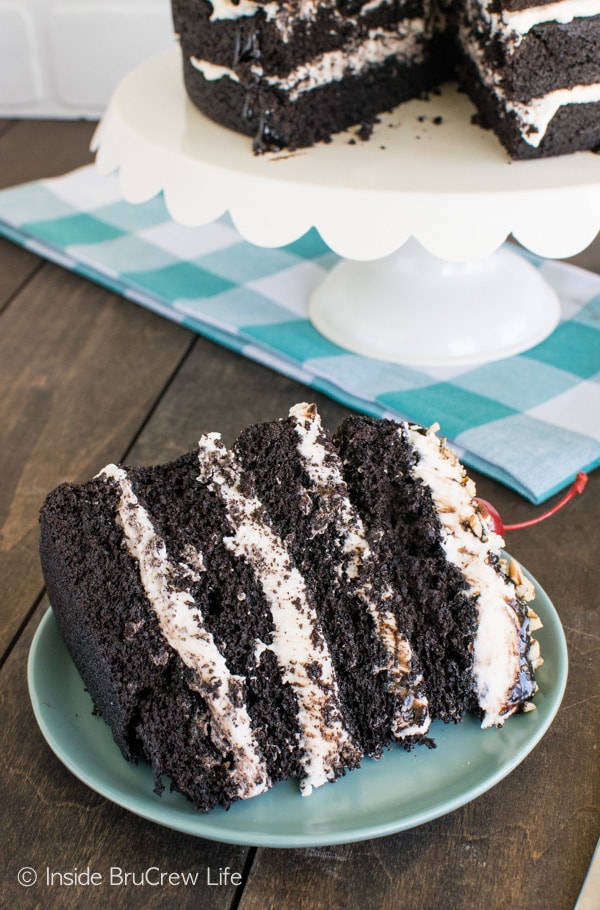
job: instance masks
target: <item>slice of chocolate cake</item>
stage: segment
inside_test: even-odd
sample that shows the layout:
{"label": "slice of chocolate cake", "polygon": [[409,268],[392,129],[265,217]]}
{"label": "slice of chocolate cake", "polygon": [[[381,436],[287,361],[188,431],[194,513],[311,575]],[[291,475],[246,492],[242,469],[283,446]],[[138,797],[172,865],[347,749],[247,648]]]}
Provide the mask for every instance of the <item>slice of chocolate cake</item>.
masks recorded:
{"label": "slice of chocolate cake", "polygon": [[260,794],[282,779],[297,778],[304,794],[358,766],[364,755],[379,757],[393,742],[409,748],[424,740],[432,718],[458,721],[470,706],[483,716],[483,726],[502,724],[511,713],[530,704],[538,658],[529,636],[532,618],[522,598],[531,595],[523,581],[507,575],[496,549],[501,541],[487,534],[474,509],[471,489],[462,469],[431,432],[365,417],[345,421],[334,442],[322,427],[314,406],[300,404],[284,419],[247,428],[230,451],[215,433],[202,437],[198,449],[168,464],[145,468],[109,465],[87,484],[63,484],[48,495],[41,512],[40,555],[48,592],[61,633],[96,706],[128,761],[149,760],[160,793],[164,776],[202,812]]}

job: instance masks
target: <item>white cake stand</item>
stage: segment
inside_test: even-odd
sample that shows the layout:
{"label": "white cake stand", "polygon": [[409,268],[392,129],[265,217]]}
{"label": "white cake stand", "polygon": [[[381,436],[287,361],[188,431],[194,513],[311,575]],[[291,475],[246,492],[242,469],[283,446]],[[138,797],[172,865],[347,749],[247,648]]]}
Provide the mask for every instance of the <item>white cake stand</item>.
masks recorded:
{"label": "white cake stand", "polygon": [[600,155],[585,153],[529,162],[510,162],[492,133],[470,124],[474,108],[453,84],[424,100],[412,101],[381,117],[367,143],[349,131],[306,151],[254,156],[249,139],[218,126],[199,113],[188,100],[182,82],[180,52],[177,46],[133,70],[116,89],[94,139],[97,165],[103,174],[119,169],[122,192],[127,201],[142,203],[162,190],[172,218],[186,225],[205,225],[228,211],[244,239],[260,246],[284,246],[315,226],[331,249],[343,258],[312,296],[308,311],[318,330],[343,347],[368,356],[406,364],[457,365],[497,359],[523,351],[547,337],[559,319],[559,301],[533,265],[501,244],[511,234],[527,249],[548,258],[571,256],[588,246],[600,228]]}

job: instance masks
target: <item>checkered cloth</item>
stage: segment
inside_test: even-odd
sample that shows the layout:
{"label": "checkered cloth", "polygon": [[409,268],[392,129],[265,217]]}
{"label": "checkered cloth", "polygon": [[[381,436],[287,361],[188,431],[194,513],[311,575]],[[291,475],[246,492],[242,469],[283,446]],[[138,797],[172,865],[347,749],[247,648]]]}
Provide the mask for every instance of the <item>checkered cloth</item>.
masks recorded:
{"label": "checkered cloth", "polygon": [[382,362],[349,353],[319,335],[306,316],[310,292],[338,260],[313,230],[286,248],[260,249],[243,240],[226,216],[207,226],[192,228],[179,225],[169,217],[161,195],[137,206],[123,201],[115,177],[101,177],[92,165],[58,178],[29,183],[0,192],[0,233],[40,255],[108,287],[122,295],[278,371],[327,394],[350,407],[372,415],[408,419],[426,425],[436,422],[462,459],[472,467],[498,479],[538,504],[568,484],[580,470],[589,470],[600,463],[600,277],[568,265],[531,258],[556,290],[562,302],[562,320],[550,338],[523,354],[483,365],[425,370]]}

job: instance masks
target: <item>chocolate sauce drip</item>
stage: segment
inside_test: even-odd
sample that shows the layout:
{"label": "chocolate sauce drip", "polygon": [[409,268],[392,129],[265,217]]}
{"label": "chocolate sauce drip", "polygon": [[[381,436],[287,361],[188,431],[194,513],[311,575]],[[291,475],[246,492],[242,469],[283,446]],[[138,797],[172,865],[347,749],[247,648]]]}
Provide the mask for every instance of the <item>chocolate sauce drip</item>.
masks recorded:
{"label": "chocolate sauce drip", "polygon": [[233,59],[233,69],[240,63],[251,62],[259,60],[261,56],[260,39],[260,26],[254,18],[249,20],[245,19],[241,19],[236,32]]}

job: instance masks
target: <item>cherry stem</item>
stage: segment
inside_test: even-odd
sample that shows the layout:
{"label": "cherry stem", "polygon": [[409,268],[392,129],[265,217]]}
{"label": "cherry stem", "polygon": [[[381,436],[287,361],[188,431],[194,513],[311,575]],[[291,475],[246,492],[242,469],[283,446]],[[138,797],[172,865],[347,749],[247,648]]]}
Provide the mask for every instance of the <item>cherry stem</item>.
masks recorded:
{"label": "cherry stem", "polygon": [[516,530],[536,524],[551,516],[560,509],[577,494],[582,493],[588,481],[588,475],[583,472],[579,472],[575,480],[565,496],[550,509],[544,513],[529,520],[514,524],[504,526],[504,531]]}

